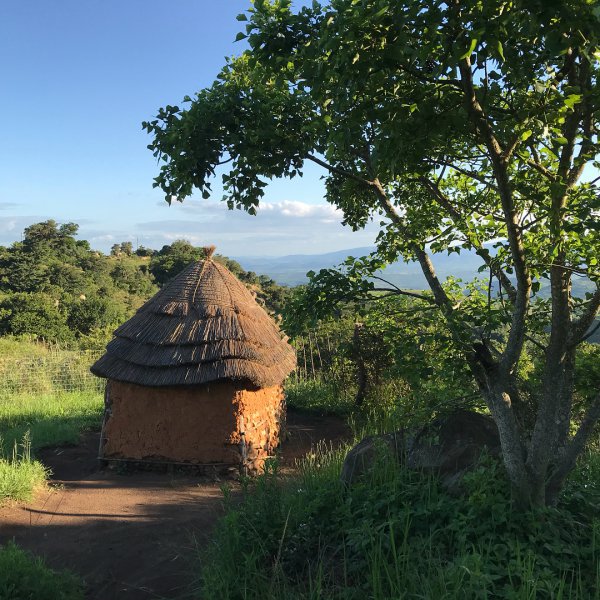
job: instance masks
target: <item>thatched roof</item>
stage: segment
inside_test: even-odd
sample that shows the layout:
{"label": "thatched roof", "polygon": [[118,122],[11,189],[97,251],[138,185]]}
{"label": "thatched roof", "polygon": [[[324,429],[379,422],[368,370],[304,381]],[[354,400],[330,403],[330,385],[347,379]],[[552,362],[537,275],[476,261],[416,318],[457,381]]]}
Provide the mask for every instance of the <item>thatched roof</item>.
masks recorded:
{"label": "thatched roof", "polygon": [[134,316],[118,328],[104,355],[90,368],[93,373],[101,377],[149,386],[197,385],[225,379],[246,380],[260,388],[280,384],[296,366],[295,352],[282,335],[274,321],[256,301],[252,294],[227,268],[211,259],[209,251],[207,259],[191,264],[138,310]]}

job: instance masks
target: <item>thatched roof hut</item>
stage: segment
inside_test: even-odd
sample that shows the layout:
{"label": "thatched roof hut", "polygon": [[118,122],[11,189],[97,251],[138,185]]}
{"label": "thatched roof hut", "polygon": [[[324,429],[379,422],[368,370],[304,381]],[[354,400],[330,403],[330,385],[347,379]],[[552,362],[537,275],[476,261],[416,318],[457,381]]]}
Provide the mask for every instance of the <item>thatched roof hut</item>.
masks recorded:
{"label": "thatched roof hut", "polygon": [[[93,373],[109,380],[105,426],[104,456],[112,455],[139,460],[151,457],[164,460],[202,462],[231,462],[231,448],[239,443],[264,447],[270,452],[278,437],[282,406],[282,382],[295,367],[295,353],[273,320],[256,301],[252,293],[223,265],[213,260],[211,246],[205,260],[191,264],[137,311],[133,317],[117,329],[104,354],[91,368]],[[148,436],[155,439],[157,422],[162,436],[170,438],[168,444],[148,443]],[[268,431],[249,441],[253,421],[259,429],[268,421]],[[220,433],[215,433],[216,412],[223,416],[217,420],[222,425]],[[182,436],[186,438],[187,450],[175,441]],[[200,450],[209,436],[210,452]],[[178,423],[173,422],[173,413],[182,415]],[[214,444],[225,444],[227,452],[221,447],[215,449]],[[197,431],[188,431],[192,421]]]}

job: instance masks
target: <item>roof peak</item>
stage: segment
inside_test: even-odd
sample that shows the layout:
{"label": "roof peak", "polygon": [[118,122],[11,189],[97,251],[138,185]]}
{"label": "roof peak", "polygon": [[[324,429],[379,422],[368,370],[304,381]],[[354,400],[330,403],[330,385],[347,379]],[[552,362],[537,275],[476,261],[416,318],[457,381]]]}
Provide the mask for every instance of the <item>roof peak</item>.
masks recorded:
{"label": "roof peak", "polygon": [[205,253],[204,260],[210,260],[212,257],[216,249],[216,245],[211,245],[203,247],[204,255]]}

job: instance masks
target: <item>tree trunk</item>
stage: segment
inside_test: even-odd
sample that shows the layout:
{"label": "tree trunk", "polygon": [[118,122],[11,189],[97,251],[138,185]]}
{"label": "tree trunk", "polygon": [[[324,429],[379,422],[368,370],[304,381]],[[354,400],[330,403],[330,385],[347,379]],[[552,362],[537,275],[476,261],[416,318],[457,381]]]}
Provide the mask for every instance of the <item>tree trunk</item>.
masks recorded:
{"label": "tree trunk", "polygon": [[498,428],[504,464],[511,484],[513,500],[520,508],[529,508],[534,501],[536,495],[533,488],[531,479],[528,475],[525,465],[526,454],[510,395],[506,391],[507,386],[495,381],[484,393],[484,397]]}

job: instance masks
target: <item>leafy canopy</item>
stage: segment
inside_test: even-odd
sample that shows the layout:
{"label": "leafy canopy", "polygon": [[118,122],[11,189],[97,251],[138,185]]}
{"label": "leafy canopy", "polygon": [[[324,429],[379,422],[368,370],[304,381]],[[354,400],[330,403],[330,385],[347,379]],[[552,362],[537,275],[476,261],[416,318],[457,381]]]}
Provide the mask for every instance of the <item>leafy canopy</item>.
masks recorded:
{"label": "leafy canopy", "polygon": [[[167,105],[145,128],[155,136],[150,148],[165,162],[155,183],[165,191],[168,200],[186,198],[197,186],[206,198],[211,190],[211,178],[221,163],[230,162],[223,179],[227,203],[254,213],[270,177],[295,177],[308,159],[328,164],[327,199],[344,210],[345,222],[357,229],[373,218],[382,220],[379,253],[387,263],[399,255],[414,256],[412,245],[429,242],[433,251],[481,248],[483,243],[508,237],[493,162],[485,148],[485,126],[478,127],[465,103],[465,83],[458,78],[462,63],[468,59],[473,91],[504,155],[524,242],[531,257],[529,268],[535,280],[548,276],[549,266],[562,246],[547,246],[553,216],[550,200],[570,183],[558,173],[565,145],[574,144],[580,152],[572,159],[573,177],[588,163],[595,166],[596,134],[590,126],[574,142],[564,137],[572,117],[584,111],[593,120],[600,97],[597,85],[600,12],[592,1],[548,2],[407,2],[335,0],[325,7],[316,2],[294,14],[287,0],[272,2],[261,0],[239,20],[248,21],[245,34],[252,50],[229,62],[213,86],[198,93],[186,109]],[[597,264],[599,199],[596,185],[586,183],[573,190],[562,215],[563,242],[573,269],[586,265],[595,281],[599,276]],[[401,218],[402,237],[374,190],[373,180],[378,180]],[[499,243],[496,261],[511,270],[508,243]],[[569,62],[577,60],[586,63],[579,81],[568,77]]]}

